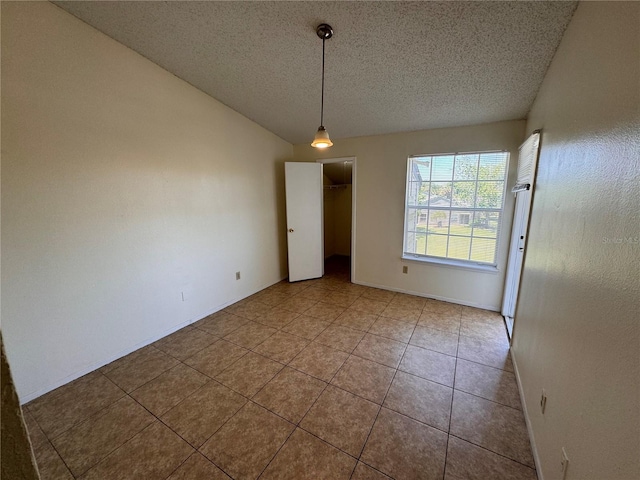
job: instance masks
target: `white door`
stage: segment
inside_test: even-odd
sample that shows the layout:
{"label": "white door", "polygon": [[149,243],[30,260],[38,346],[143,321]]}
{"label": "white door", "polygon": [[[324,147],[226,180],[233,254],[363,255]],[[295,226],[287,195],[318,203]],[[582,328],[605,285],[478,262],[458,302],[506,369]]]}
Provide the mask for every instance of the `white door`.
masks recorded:
{"label": "white door", "polygon": [[285,162],[286,207],[289,280],[291,282],[322,277],[324,273],[323,194],[323,175],[322,164],[314,163]]}
{"label": "white door", "polygon": [[519,157],[517,179],[516,184],[512,190],[516,195],[516,199],[510,248],[506,276],[502,310],[502,314],[505,318],[507,329],[510,337],[512,335],[521,276],[524,259],[531,206],[532,202],[539,145],[540,131],[535,131],[523,144],[519,150]]}
{"label": "white door", "polygon": [[506,320],[509,333],[511,336],[513,327],[513,319],[515,315],[515,310],[522,269],[523,262],[531,200],[531,190],[524,190],[516,193],[516,200],[512,233],[509,255],[502,312]]}

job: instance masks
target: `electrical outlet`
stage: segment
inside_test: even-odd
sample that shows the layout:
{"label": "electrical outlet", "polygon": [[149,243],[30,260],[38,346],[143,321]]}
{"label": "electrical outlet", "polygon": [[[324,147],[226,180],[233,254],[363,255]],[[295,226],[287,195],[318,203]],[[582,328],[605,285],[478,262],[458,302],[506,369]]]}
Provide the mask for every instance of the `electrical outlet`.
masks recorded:
{"label": "electrical outlet", "polygon": [[543,388],[542,391],[540,402],[541,413],[544,414],[545,412],[547,400],[546,392]]}
{"label": "electrical outlet", "polygon": [[562,473],[562,480],[566,479],[567,469],[568,471],[569,460],[566,452],[564,446],[562,449],[561,471]]}
{"label": "electrical outlet", "polygon": [[241,278],[241,274],[239,270],[237,273],[236,271],[236,280],[240,280]]}
{"label": "electrical outlet", "polygon": [[402,272],[404,273],[402,274],[407,274],[408,272],[408,266],[403,266]]}

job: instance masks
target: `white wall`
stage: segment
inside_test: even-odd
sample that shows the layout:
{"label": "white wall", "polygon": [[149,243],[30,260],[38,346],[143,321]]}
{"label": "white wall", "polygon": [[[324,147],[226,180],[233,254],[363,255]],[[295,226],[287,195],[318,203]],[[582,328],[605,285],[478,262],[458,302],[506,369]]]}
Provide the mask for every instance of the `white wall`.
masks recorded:
{"label": "white wall", "polygon": [[[581,2],[552,62],[530,114],[527,129],[542,128],[541,151],[520,300],[516,315],[513,350],[540,462],[539,469],[545,480],[561,480],[561,448],[565,447],[570,460],[566,480],[627,480],[640,478],[640,106],[640,4],[636,2]],[[548,398],[544,417],[538,406],[542,387]]]}
{"label": "white wall", "polygon": [[[2,2],[2,331],[18,391],[23,402],[273,283],[286,276],[283,162],[293,156],[291,145],[48,2]],[[242,271],[242,281],[235,282],[235,271]]]}
{"label": "white wall", "polygon": [[[314,161],[318,158],[357,157],[356,212],[355,282],[432,297],[499,311],[501,304],[513,207],[513,195],[507,195],[498,258],[499,273],[490,273],[402,260],[404,207],[407,157],[411,155],[435,153],[507,149],[511,154],[509,181],[514,182],[517,163],[517,149],[524,139],[525,121],[507,121],[493,124],[334,140],[334,146],[322,153],[305,144],[294,146],[294,161]],[[402,274],[402,265],[409,265],[409,274]]]}

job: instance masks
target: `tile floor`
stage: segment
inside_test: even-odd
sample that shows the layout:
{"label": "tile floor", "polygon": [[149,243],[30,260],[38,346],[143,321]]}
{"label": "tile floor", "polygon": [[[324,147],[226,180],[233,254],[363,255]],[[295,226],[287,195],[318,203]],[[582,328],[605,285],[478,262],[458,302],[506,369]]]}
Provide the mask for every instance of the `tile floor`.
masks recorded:
{"label": "tile floor", "polygon": [[43,480],[50,479],[349,479],[537,479],[501,316],[492,312],[351,284],[344,260],[335,259],[327,264],[327,274],[322,279],[292,284],[281,282],[37,399],[26,405],[25,416]]}

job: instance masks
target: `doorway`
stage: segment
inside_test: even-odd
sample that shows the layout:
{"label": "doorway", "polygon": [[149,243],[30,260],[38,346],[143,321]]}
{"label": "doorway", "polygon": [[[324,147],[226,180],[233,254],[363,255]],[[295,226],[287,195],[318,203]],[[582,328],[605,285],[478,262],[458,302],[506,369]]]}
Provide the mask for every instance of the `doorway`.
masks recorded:
{"label": "doorway", "polygon": [[511,190],[516,196],[511,239],[503,299],[502,314],[505,319],[508,335],[512,339],[515,322],[516,309],[521,277],[526,250],[527,237],[534,190],[541,130],[537,130],[520,146],[519,153],[518,170],[516,184]]}
{"label": "doorway", "polygon": [[356,157],[351,157],[318,160],[317,162],[323,164],[323,200],[325,272],[346,275],[352,282],[355,274],[355,185]]}

